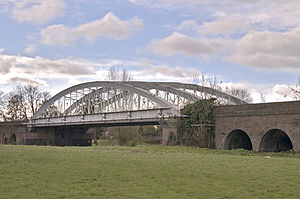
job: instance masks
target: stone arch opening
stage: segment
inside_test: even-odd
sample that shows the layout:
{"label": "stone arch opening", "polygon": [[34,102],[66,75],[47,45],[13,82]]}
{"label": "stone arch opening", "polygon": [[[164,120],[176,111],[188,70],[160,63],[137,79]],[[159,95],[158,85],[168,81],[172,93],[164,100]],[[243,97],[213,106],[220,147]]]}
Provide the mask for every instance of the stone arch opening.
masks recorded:
{"label": "stone arch opening", "polygon": [[231,150],[232,149],[241,149],[252,150],[253,148],[252,143],[249,137],[244,131],[240,130],[233,130],[227,137],[225,143],[225,149]]}
{"label": "stone arch opening", "polygon": [[263,152],[278,152],[287,151],[293,149],[293,146],[291,141],[288,135],[283,131],[279,129],[271,129],[273,130],[269,130],[263,137],[261,141],[260,147],[260,151]]}
{"label": "stone arch opening", "polygon": [[9,144],[9,136],[6,134],[4,134],[2,138],[2,144]]}
{"label": "stone arch opening", "polygon": [[12,135],[10,138],[10,144],[16,144],[16,136],[17,135],[13,134]]}

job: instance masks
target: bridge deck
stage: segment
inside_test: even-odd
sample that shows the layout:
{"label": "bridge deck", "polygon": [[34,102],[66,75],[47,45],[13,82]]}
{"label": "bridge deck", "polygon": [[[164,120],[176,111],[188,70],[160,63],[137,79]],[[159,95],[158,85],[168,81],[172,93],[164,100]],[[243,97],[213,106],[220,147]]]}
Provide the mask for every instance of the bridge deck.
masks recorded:
{"label": "bridge deck", "polygon": [[126,111],[106,113],[97,114],[79,115],[64,116],[58,117],[53,117],[33,119],[28,123],[28,127],[33,128],[41,127],[60,126],[69,126],[92,125],[99,125],[97,124],[106,125],[121,125],[119,124],[127,125],[141,123],[157,123],[161,120],[173,118],[180,117],[179,111],[175,111],[169,108],[162,108],[158,109],[143,110],[131,111]]}

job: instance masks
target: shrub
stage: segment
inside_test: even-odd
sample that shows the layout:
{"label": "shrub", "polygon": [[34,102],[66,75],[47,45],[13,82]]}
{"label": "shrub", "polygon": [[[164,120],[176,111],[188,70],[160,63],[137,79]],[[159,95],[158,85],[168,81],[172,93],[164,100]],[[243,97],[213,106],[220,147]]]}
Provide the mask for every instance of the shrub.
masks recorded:
{"label": "shrub", "polygon": [[189,104],[184,107],[181,111],[181,115],[185,115],[188,117],[179,120],[178,131],[178,137],[181,144],[189,146],[193,146],[209,148],[214,148],[214,127],[215,121],[213,112],[214,108],[214,99],[204,99],[198,101],[193,104]]}

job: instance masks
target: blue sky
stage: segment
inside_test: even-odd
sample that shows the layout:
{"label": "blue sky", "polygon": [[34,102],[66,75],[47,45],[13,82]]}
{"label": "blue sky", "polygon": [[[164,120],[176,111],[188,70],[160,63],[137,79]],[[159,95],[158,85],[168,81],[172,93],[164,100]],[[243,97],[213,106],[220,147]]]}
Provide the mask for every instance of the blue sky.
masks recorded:
{"label": "blue sky", "polygon": [[300,65],[300,0],[225,0],[221,1],[213,0],[114,0],[110,1],[70,0],[0,0],[0,90],[9,91],[16,85],[31,82],[38,84],[44,89],[51,91],[53,95],[61,90],[78,83],[88,81],[105,80],[108,67],[113,66],[127,69],[132,75],[134,80],[153,81],[171,81],[190,82],[193,74],[203,74],[215,76],[225,86],[237,86],[246,88],[250,91],[255,102],[260,102],[260,92],[264,94],[267,101],[289,100],[290,87],[295,85],[298,80]]}

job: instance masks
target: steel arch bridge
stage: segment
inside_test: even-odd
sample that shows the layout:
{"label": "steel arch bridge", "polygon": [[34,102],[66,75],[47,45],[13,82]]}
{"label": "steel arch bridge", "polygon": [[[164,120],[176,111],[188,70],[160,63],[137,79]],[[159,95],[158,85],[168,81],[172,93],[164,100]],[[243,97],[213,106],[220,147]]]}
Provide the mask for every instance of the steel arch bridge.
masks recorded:
{"label": "steel arch bridge", "polygon": [[119,123],[118,124],[155,122],[161,120],[180,116],[180,109],[184,107],[187,103],[192,103],[200,99],[211,97],[215,97],[221,101],[233,104],[244,104],[248,102],[214,89],[193,84],[189,84],[174,82],[147,82],[129,81],[125,82],[117,81],[96,81],[79,84],[66,89],[57,94],[41,106],[39,110],[34,115],[29,124],[30,127],[65,126],[82,125],[109,124]]}

